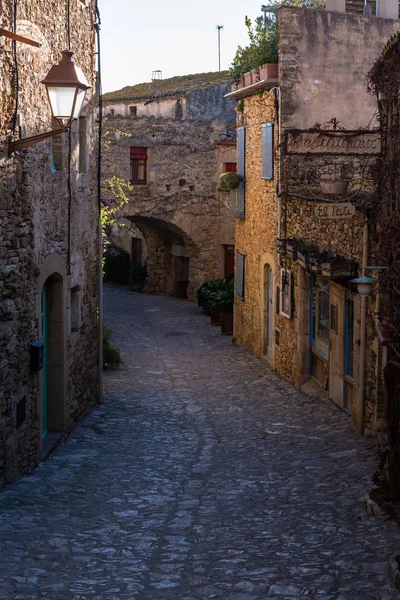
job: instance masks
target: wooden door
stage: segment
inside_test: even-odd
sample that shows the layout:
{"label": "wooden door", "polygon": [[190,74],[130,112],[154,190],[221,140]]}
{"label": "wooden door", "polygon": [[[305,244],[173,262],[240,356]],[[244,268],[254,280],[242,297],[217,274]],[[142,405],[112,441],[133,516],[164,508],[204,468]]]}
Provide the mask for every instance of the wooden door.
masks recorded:
{"label": "wooden door", "polygon": [[330,309],[329,313],[330,317],[329,330],[330,341],[329,362],[329,398],[343,409],[344,385],[344,307],[345,289],[330,283]]}
{"label": "wooden door", "polygon": [[224,248],[224,276],[226,277],[234,275],[234,246],[232,245],[226,245]]}
{"label": "wooden door", "polygon": [[42,437],[45,437],[48,432],[48,351],[47,328],[47,289],[44,285],[42,292],[41,307],[42,341],[44,345],[43,352],[42,386]]}
{"label": "wooden door", "polygon": [[273,277],[272,270],[269,264],[265,264],[264,267],[264,354],[269,362],[272,362],[273,316]]}

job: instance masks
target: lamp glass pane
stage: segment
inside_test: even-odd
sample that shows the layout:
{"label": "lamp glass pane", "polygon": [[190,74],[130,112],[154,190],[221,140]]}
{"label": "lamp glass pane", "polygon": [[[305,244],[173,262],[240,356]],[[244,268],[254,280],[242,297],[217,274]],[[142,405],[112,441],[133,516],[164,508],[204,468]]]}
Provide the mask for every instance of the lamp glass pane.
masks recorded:
{"label": "lamp glass pane", "polygon": [[71,116],[76,89],[75,87],[50,87],[49,85],[48,90],[49,98],[54,117],[58,118],[69,119]]}
{"label": "lamp glass pane", "polygon": [[76,119],[79,117],[80,112],[82,108],[83,102],[86,94],[86,90],[78,89],[77,92],[77,96],[76,101],[73,118]]}

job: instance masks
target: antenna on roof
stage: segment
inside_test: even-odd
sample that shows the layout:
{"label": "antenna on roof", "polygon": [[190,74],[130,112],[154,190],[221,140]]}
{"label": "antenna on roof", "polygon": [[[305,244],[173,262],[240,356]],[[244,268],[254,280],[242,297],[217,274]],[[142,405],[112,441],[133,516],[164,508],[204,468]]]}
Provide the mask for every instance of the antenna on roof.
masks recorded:
{"label": "antenna on roof", "polygon": [[152,82],[159,81],[163,79],[162,72],[162,70],[153,70],[152,75]]}
{"label": "antenna on roof", "polygon": [[222,25],[217,25],[218,35],[218,57],[219,67],[219,71],[221,71],[221,56],[220,47],[221,49],[220,40],[220,33],[224,26]]}

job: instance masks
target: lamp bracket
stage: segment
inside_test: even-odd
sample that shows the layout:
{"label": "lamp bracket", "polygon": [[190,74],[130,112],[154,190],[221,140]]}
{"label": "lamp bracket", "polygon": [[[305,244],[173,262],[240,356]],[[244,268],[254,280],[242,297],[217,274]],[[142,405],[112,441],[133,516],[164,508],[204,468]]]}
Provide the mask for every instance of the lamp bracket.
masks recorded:
{"label": "lamp bracket", "polygon": [[11,136],[8,140],[8,155],[11,156],[11,154],[17,151],[31,146],[62,133],[65,133],[69,131],[69,127],[61,127],[61,128],[19,140],[13,141]]}
{"label": "lamp bracket", "polygon": [[389,269],[389,267],[381,266],[365,266],[364,268],[364,272],[365,276],[371,276],[374,271],[377,275],[382,275],[386,273]]}
{"label": "lamp bracket", "polygon": [[18,41],[35,47],[41,47],[41,44],[35,41],[25,37],[12,32],[2,27],[0,27],[0,36],[4,36],[14,41]]}

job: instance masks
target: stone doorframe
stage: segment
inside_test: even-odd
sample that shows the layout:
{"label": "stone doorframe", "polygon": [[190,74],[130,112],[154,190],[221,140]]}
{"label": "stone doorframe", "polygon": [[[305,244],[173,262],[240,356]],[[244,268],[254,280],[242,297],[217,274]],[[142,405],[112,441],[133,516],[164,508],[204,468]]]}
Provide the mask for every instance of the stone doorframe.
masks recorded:
{"label": "stone doorframe", "polygon": [[[61,433],[67,429],[67,380],[66,343],[68,335],[67,303],[68,295],[68,282],[65,259],[55,252],[48,256],[42,264],[37,282],[36,303],[36,316],[38,324],[39,340],[42,336],[41,307],[43,285],[48,284],[48,371],[48,408],[49,432]],[[38,463],[42,460],[43,451],[42,426],[42,371],[39,375],[39,386],[37,398],[37,413],[39,418],[38,453]]]}
{"label": "stone doorframe", "polygon": [[262,333],[261,340],[261,345],[259,355],[263,360],[267,360],[264,354],[264,329],[265,325],[264,308],[265,308],[264,301],[264,267],[268,264],[272,271],[273,290],[272,291],[272,304],[271,308],[272,312],[272,359],[270,363],[268,362],[273,369],[275,368],[275,335],[276,317],[275,319],[276,311],[276,290],[277,280],[276,273],[277,273],[275,256],[270,252],[266,252],[262,254],[260,264],[260,275],[259,279],[260,283],[260,315],[262,327],[261,328]]}

